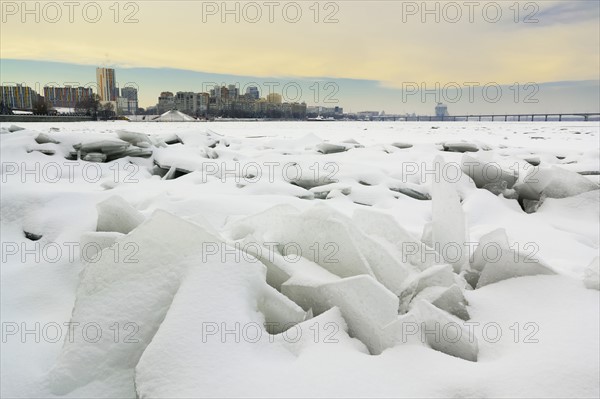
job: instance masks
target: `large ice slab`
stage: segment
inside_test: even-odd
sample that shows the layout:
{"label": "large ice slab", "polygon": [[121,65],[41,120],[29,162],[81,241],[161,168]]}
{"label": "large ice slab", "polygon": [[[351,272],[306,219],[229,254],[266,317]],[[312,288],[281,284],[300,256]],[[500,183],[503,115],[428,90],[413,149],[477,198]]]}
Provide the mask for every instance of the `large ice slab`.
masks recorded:
{"label": "large ice slab", "polygon": [[488,260],[497,258],[500,254],[502,250],[509,250],[510,246],[505,229],[496,229],[489,233],[482,236],[479,241],[477,246],[472,256],[471,263],[471,267],[475,270],[481,272],[486,264]]}
{"label": "large ice slab", "polygon": [[111,247],[117,240],[123,236],[123,233],[110,231],[111,232],[90,232],[82,234],[80,241],[80,257],[84,262],[95,261],[99,253],[105,248]]}
{"label": "large ice slab", "polygon": [[152,140],[150,139],[148,135],[141,133],[133,132],[125,130],[118,130],[117,135],[120,139],[136,146],[144,143],[148,144],[152,144]]}
{"label": "large ice slab", "polygon": [[458,152],[462,153],[467,152],[476,152],[480,150],[477,144],[465,142],[444,142],[443,145],[444,151],[453,152]]}
{"label": "large ice slab", "polygon": [[97,224],[97,231],[112,232],[117,232],[127,234],[135,228],[145,220],[143,214],[137,210],[123,199],[122,197],[117,196],[113,196],[97,204],[98,219]]}
{"label": "large ice slab", "polygon": [[421,299],[416,305],[415,310],[418,319],[423,320],[422,332],[431,348],[456,357],[473,362],[477,361],[479,352],[477,339],[468,328],[466,328],[460,319],[454,317],[433,305]]}
{"label": "large ice slab", "polygon": [[491,185],[498,185],[504,183],[505,187],[509,189],[516,183],[518,176],[514,171],[501,168],[499,164],[495,162],[486,162],[467,155],[465,154],[462,159],[461,166],[463,172],[472,178],[478,188],[484,188]]}
{"label": "large ice slab", "polygon": [[600,290],[600,257],[596,257],[585,270],[584,280],[584,284],[586,288]]}
{"label": "large ice slab", "polygon": [[455,284],[449,287],[433,286],[426,288],[415,297],[411,303],[411,308],[415,306],[420,300],[424,300],[441,309],[465,321],[471,319],[467,309],[468,303],[464,296],[462,291],[459,286]]}
{"label": "large ice slab", "polygon": [[[202,228],[162,211],[156,211],[150,219],[129,234],[117,239],[114,245],[119,245],[123,255],[115,260],[115,253],[107,248],[101,252],[99,260],[87,264],[82,274],[71,319],[75,331],[73,340],[65,340],[63,348],[50,374],[51,390],[58,394],[63,394],[113,372],[113,368],[124,369],[135,365],[165,316],[182,277],[188,268],[202,263],[202,244],[220,242],[217,238],[205,232]],[[121,334],[132,338],[115,340],[115,335],[110,333],[116,329]]]}
{"label": "large ice slab", "polygon": [[[151,218],[130,233],[117,239],[113,245],[134,247],[134,252],[127,258],[114,260],[114,252],[106,248],[100,255],[100,259],[87,265],[82,274],[71,319],[73,326],[93,325],[97,334],[90,337],[75,335],[75,339],[66,342],[50,375],[51,387],[54,393],[65,394],[76,388],[119,371],[123,372],[134,367],[168,313],[174,297],[190,272],[201,277],[193,282],[203,305],[213,309],[213,315],[220,314],[223,308],[228,308],[225,318],[243,314],[249,319],[260,320],[260,329],[270,326],[273,332],[281,332],[306,319],[306,313],[296,304],[266,284],[264,266],[257,260],[226,244],[221,240],[200,227],[163,211],[156,211]],[[122,328],[127,334],[117,331],[132,339],[115,339],[115,335],[107,332]],[[195,311],[199,303],[194,301],[189,304]],[[198,338],[187,330],[187,336],[191,339]]]}
{"label": "large ice slab", "polygon": [[539,200],[542,195],[549,198],[564,198],[574,196],[589,191],[596,190],[600,188],[598,184],[577,173],[565,169],[557,166],[550,167],[531,167],[524,179],[515,185],[515,189],[519,195],[520,198],[532,200]]}
{"label": "large ice slab", "polygon": [[512,278],[525,276],[540,275],[545,275],[556,274],[553,270],[543,263],[527,254],[520,253],[516,251],[503,249],[495,258],[488,258],[479,278],[476,288],[480,288],[486,285]]}
{"label": "large ice slab", "polygon": [[451,287],[455,282],[455,276],[451,265],[444,264],[432,266],[425,270],[413,276],[405,282],[403,287],[399,296],[399,312],[404,313],[408,311],[411,302],[417,294],[429,287]]}
{"label": "large ice slab", "polygon": [[323,284],[309,284],[302,282],[297,283],[292,280],[282,285],[282,293],[306,310],[312,309],[314,315],[318,315],[335,306],[340,309],[348,325],[350,334],[359,339],[367,346],[372,354],[379,354],[391,344],[383,327],[395,321],[397,317],[398,299],[395,295],[370,276],[357,276],[342,279],[336,282]]}
{"label": "large ice slab", "polygon": [[407,262],[423,270],[434,264],[434,256],[427,256],[428,252],[426,245],[413,236],[391,217],[384,213],[371,210],[359,209],[354,212],[352,219],[356,226],[366,234],[370,236],[376,236],[378,240],[382,240],[391,243],[401,255],[400,260],[403,264]]}
{"label": "large ice slab", "polygon": [[[468,258],[466,248],[467,237],[466,218],[461,205],[460,198],[456,190],[456,184],[451,180],[444,173],[440,173],[434,177],[431,190],[432,198],[432,244],[434,248],[448,263],[452,264],[456,272],[460,272],[468,263]],[[445,163],[442,157],[438,155],[434,160],[434,166],[436,170],[443,171]]]}

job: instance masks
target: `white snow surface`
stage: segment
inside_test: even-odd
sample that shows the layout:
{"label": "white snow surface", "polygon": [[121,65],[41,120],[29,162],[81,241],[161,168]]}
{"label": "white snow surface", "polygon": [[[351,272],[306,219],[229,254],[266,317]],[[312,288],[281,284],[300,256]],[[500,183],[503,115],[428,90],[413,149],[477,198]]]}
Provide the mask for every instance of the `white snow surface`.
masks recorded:
{"label": "white snow surface", "polygon": [[[134,123],[114,122],[34,123],[0,124],[1,189],[0,223],[2,247],[0,282],[2,331],[0,396],[94,398],[275,397],[600,397],[600,304],[598,278],[600,235],[600,126],[596,123],[217,122],[189,123]],[[106,163],[87,162],[78,157],[79,144],[93,144],[94,159],[109,159]],[[525,213],[515,196],[537,202],[534,213]],[[465,160],[476,165],[471,177],[465,171]],[[535,168],[525,160],[540,160]]]}

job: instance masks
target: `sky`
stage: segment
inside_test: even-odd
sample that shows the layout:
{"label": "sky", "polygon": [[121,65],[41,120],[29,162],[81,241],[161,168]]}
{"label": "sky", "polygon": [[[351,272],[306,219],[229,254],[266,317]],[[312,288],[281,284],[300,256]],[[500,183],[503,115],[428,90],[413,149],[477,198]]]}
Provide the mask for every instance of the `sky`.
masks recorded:
{"label": "sky", "polygon": [[42,87],[46,84],[95,83],[95,66],[115,67],[118,86],[138,86],[141,106],[154,105],[161,91],[206,91],[211,84],[235,83],[243,89],[253,81],[265,96],[271,89],[291,101],[305,101],[308,105],[341,106],[347,111],[384,110],[388,113],[408,113],[431,114],[437,101],[447,103],[451,114],[521,112],[600,112],[600,2],[595,0],[539,1],[345,1],[248,1],[151,1],[78,1],[73,7],[67,2],[25,2],[1,1],[2,21],[0,39],[0,80],[5,84],[16,82]]}

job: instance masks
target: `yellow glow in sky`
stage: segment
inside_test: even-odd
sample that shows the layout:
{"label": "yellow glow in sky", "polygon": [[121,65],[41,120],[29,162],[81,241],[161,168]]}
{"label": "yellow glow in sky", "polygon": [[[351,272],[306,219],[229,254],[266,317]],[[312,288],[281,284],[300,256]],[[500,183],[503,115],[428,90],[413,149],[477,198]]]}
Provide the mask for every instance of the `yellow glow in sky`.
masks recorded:
{"label": "yellow glow in sky", "polygon": [[84,64],[174,68],[217,73],[263,77],[326,77],[376,80],[389,87],[401,87],[403,82],[495,82],[502,83],[598,79],[600,64],[600,30],[597,15],[597,2],[587,1],[515,2],[477,2],[476,7],[467,2],[339,1],[258,2],[151,1],[118,2],[108,1],[86,2],[20,2],[2,1],[2,21],[0,44],[1,58],[57,61]]}

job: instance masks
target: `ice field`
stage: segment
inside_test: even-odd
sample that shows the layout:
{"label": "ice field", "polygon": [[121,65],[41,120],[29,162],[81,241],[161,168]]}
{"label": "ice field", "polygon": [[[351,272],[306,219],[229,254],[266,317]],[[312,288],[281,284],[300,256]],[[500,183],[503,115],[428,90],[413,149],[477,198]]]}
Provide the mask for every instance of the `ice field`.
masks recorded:
{"label": "ice field", "polygon": [[600,309],[599,286],[600,203],[600,126],[596,123],[217,122],[203,123],[135,123],[107,122],[1,124],[0,129],[2,174],[1,195],[1,393],[3,397],[478,397],[598,397],[600,393]]}

